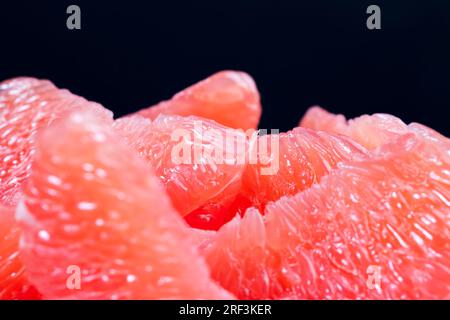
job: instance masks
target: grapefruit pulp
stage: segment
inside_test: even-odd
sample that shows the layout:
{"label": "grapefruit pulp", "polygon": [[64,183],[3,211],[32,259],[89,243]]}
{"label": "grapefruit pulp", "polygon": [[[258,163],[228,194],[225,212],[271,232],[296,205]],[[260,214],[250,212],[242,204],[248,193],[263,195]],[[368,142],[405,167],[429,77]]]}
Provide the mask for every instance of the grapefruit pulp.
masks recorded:
{"label": "grapefruit pulp", "polygon": [[[26,185],[24,203],[19,207],[17,215],[23,229],[21,253],[31,281],[46,298],[53,299],[69,298],[94,299],[222,299],[233,297],[211,281],[205,262],[198,254],[193,244],[199,240],[192,238],[187,227],[172,206],[169,199],[148,166],[121,139],[112,127],[112,121],[107,121],[88,112],[76,112],[56,123],[40,133],[37,142],[37,149],[30,179]],[[80,290],[72,290],[67,285],[68,267],[79,268],[81,279]]]}

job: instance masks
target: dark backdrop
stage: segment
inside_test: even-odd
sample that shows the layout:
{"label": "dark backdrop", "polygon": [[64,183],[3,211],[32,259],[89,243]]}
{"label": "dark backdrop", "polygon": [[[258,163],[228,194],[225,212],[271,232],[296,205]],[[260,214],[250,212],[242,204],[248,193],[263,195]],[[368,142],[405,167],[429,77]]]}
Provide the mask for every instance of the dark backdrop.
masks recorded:
{"label": "dark backdrop", "polygon": [[[59,86],[101,103],[121,115],[170,97],[175,92],[221,69],[238,69],[246,71],[254,77],[261,92],[264,109],[261,127],[287,129],[292,128],[310,105],[319,104],[331,110],[353,117],[363,113],[386,112],[397,115],[407,122],[415,121],[425,123],[450,137],[450,0],[412,1],[344,1],[302,0],[282,1],[278,0],[204,1],[58,1],[0,1],[0,79],[23,75],[49,78]],[[71,31],[66,28],[66,7],[70,4],[80,5],[82,13],[82,31]],[[382,30],[370,31],[366,28],[366,7],[371,4],[380,5],[382,13]]]}

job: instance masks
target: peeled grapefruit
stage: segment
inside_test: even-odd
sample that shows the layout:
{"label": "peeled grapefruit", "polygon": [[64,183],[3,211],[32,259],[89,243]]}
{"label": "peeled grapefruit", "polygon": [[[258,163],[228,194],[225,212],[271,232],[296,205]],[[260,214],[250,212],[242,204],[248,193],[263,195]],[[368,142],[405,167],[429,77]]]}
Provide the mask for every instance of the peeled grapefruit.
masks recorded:
{"label": "peeled grapefruit", "polygon": [[40,294],[36,290],[27,280],[25,268],[21,262],[18,251],[19,240],[20,234],[20,230],[14,219],[14,212],[13,208],[0,206],[0,300],[9,299],[36,299],[40,298]]}
{"label": "peeled grapefruit", "polygon": [[[24,202],[20,205],[17,215],[23,228],[21,251],[23,260],[32,282],[47,299],[83,298],[88,299],[224,299],[232,297],[212,281],[205,263],[196,251],[194,243],[199,241],[191,237],[186,226],[172,206],[169,199],[147,165],[124,143],[111,126],[113,122],[101,119],[89,113],[76,112],[58,122],[39,134],[36,153],[30,178],[26,185]],[[70,286],[70,270],[79,270],[80,282],[79,287]]]}
{"label": "peeled grapefruit", "polygon": [[233,71],[221,71],[176,94],[172,99],[160,103],[156,105],[139,111],[138,114],[149,119],[155,119],[159,114],[189,116],[197,116],[214,120],[221,124],[232,128],[253,129],[257,127],[261,113],[261,109],[259,93],[253,80],[249,75],[243,72]]}
{"label": "peeled grapefruit", "polygon": [[[221,228],[204,249],[204,253],[211,268],[213,277],[225,288],[244,299],[385,299],[448,299],[450,295],[450,221],[450,163],[444,155],[449,151],[430,136],[417,132],[398,136],[395,140],[372,152],[369,159],[342,162],[317,184],[302,192],[267,205],[264,217],[255,209],[249,209],[243,218],[237,217]],[[373,279],[373,270],[378,270],[378,282]]]}
{"label": "peeled grapefruit", "polygon": [[278,200],[281,196],[292,195],[308,188],[318,182],[342,161],[365,156],[366,149],[346,137],[302,128],[296,128],[286,133],[266,135],[258,137],[257,143],[253,144],[253,151],[256,155],[256,159],[250,156],[250,160],[245,169],[242,180],[242,186],[240,194],[247,199],[249,203],[263,211],[265,206],[268,202]]}
{"label": "peeled grapefruit", "polygon": [[419,131],[444,142],[449,140],[435,131],[423,125],[416,123],[407,125],[397,117],[387,114],[363,115],[354,119],[347,120],[343,115],[336,115],[332,114],[320,107],[316,106],[310,108],[306,113],[300,122],[301,127],[325,131],[348,136],[369,149],[373,149],[391,141],[400,135],[410,132]]}
{"label": "peeled grapefruit", "polygon": [[0,212],[0,239],[4,239],[0,243],[0,299],[18,299],[22,298],[33,299],[41,297],[27,282],[18,252],[18,245],[19,229],[12,218],[12,213],[22,193],[22,185],[30,175],[30,168],[35,149],[34,139],[38,131],[46,127],[56,119],[62,117],[68,110],[79,109],[86,109],[93,110],[102,117],[111,117],[111,113],[99,105],[72,94],[68,91],[59,89],[49,81],[32,78],[14,78],[0,83],[0,206],[5,206]]}
{"label": "peeled grapefruit", "polygon": [[96,103],[90,102],[65,90],[58,89],[49,81],[32,78],[14,78],[0,83],[0,192],[0,203],[6,205],[15,205],[21,193],[20,189],[23,181],[28,177],[31,160],[34,150],[34,137],[39,130],[47,126],[54,120],[61,117],[66,111],[81,107],[93,109],[104,117],[112,117],[111,112]]}
{"label": "peeled grapefruit", "polygon": [[247,146],[247,139],[244,131],[228,128],[213,121],[192,116],[188,117],[159,115],[155,120],[151,121],[138,115],[133,115],[115,121],[114,126],[122,136],[126,138],[128,144],[138,151],[138,152],[153,169],[162,182],[176,209],[183,216],[200,207],[212,204],[218,207],[222,206],[232,197],[237,194],[245,162],[245,157]]}

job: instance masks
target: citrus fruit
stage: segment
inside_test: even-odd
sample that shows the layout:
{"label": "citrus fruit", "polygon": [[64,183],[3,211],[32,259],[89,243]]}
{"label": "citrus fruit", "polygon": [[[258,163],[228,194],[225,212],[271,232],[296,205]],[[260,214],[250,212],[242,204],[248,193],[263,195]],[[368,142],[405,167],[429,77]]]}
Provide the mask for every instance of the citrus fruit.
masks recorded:
{"label": "citrus fruit", "polygon": [[450,161],[444,156],[449,149],[429,135],[418,131],[397,136],[392,142],[372,151],[369,158],[342,162],[318,183],[308,189],[293,196],[285,197],[267,205],[264,217],[255,209],[249,209],[242,219],[238,216],[222,227],[203,249],[214,278],[225,288],[243,299],[448,299],[450,291],[449,267],[450,263],[450,231],[449,227],[450,205]]}
{"label": "citrus fruit", "polygon": [[253,80],[249,75],[243,72],[233,71],[221,71],[176,94],[172,99],[160,103],[156,105],[139,111],[138,114],[147,118],[154,119],[160,114],[187,116],[197,116],[214,120],[221,124],[232,128],[253,129],[257,127],[261,113],[261,109],[259,93]]}
{"label": "citrus fruit", "polygon": [[286,133],[259,136],[254,132],[261,113],[258,91],[252,79],[245,73],[224,70],[155,106],[114,121],[110,112],[67,91],[56,88],[51,82],[29,78],[17,78],[0,83],[0,299],[229,299],[235,297],[243,299],[450,299],[450,140],[431,129],[416,123],[407,125],[397,118],[386,114],[365,115],[349,121],[315,106],[308,111],[298,127]]}
{"label": "citrus fruit", "polygon": [[0,233],[3,240],[0,244],[0,284],[0,299],[36,299],[41,297],[27,281],[18,253],[18,245],[19,229],[12,217],[12,213],[22,193],[22,185],[30,173],[30,168],[35,149],[34,139],[38,131],[46,127],[57,118],[63,117],[68,110],[85,108],[94,111],[103,117],[111,117],[111,113],[99,105],[72,94],[68,91],[59,89],[49,81],[23,77],[0,82],[0,204],[3,208],[0,212]]}
{"label": "citrus fruit", "polygon": [[[21,253],[31,281],[46,298],[53,299],[81,298],[86,299],[222,299],[232,297],[212,281],[205,263],[195,248],[196,239],[192,238],[183,220],[173,208],[169,199],[150,169],[112,128],[112,122],[98,117],[88,112],[75,112],[40,132],[36,145],[36,152],[31,175],[25,187],[23,204],[19,205],[17,216],[23,228]],[[73,270],[78,271],[79,282],[71,282],[73,274],[67,274]]]}
{"label": "citrus fruit", "polygon": [[67,111],[81,106],[92,109],[106,117],[111,116],[110,112],[99,105],[72,94],[68,91],[59,89],[49,81],[32,78],[14,78],[0,83],[0,186],[0,203],[6,205],[15,205],[21,194],[20,190],[22,182],[27,179],[32,156],[34,152],[34,137],[38,130],[49,125],[54,120],[62,116]]}
{"label": "citrus fruit", "polygon": [[18,247],[20,234],[20,230],[14,219],[14,211],[12,207],[5,207],[0,204],[0,300],[11,299],[39,299],[40,295],[37,291],[27,280],[25,269],[20,260],[18,252]]}
{"label": "citrus fruit", "polygon": [[242,180],[242,186],[240,194],[247,199],[254,206],[263,211],[265,206],[268,202],[278,200],[281,196],[292,195],[308,188],[319,181],[342,161],[349,160],[359,157],[364,157],[366,150],[362,147],[348,138],[324,132],[311,130],[299,127],[285,133],[265,135],[258,137],[258,142],[252,145],[255,156],[249,156],[250,160],[245,169]]}
{"label": "citrus fruit", "polygon": [[[310,128],[316,130],[320,130],[348,136],[368,148],[372,149],[387,143],[399,135],[408,133],[411,129],[402,121],[397,117],[387,114],[363,115],[354,119],[347,120],[343,115],[336,115],[332,114],[320,107],[316,106],[308,110],[300,122],[302,127]],[[413,127],[424,126],[412,123]]]}
{"label": "citrus fruit", "polygon": [[159,115],[155,120],[151,121],[138,115],[133,115],[115,121],[114,126],[122,136],[126,138],[128,144],[138,151],[139,153],[153,169],[162,182],[176,209],[183,216],[198,208],[212,203],[216,206],[220,206],[237,193],[240,186],[240,181],[245,163],[245,155],[247,147],[247,139],[244,131],[228,128],[213,121],[192,116],[188,117]]}

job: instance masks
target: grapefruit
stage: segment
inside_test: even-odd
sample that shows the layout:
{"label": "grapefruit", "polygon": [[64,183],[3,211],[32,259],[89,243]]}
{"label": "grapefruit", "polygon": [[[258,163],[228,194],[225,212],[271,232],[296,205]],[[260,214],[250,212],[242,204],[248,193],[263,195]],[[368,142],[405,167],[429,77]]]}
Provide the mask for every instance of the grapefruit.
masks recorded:
{"label": "grapefruit", "polygon": [[20,260],[18,249],[20,230],[14,219],[14,212],[13,208],[0,205],[0,300],[23,299],[39,299],[40,295],[34,287],[27,280],[25,269]]}
{"label": "grapefruit", "polygon": [[188,117],[160,115],[152,121],[137,115],[115,120],[114,126],[122,136],[126,138],[128,144],[134,148],[146,161],[153,169],[162,182],[176,209],[183,216],[203,206],[208,206],[212,204],[217,207],[221,207],[239,191],[241,178],[245,163],[245,155],[247,147],[247,139],[244,131],[228,128],[213,121],[192,116]]}
{"label": "grapefruit", "polygon": [[367,150],[346,137],[302,128],[296,128],[286,133],[274,134],[258,136],[254,135],[250,137],[249,146],[249,154],[246,158],[246,165],[242,177],[239,192],[235,197],[220,205],[212,201],[208,206],[204,206],[192,212],[186,216],[186,220],[192,227],[210,230],[217,230],[237,214],[243,215],[247,208],[254,206],[263,212],[266,204],[287,195],[293,195],[308,188],[330,172],[339,162],[365,156]]}
{"label": "grapefruit", "polygon": [[[212,281],[205,263],[195,248],[198,239],[192,238],[185,223],[172,206],[169,199],[150,169],[118,135],[112,127],[112,122],[100,118],[88,112],[76,112],[61,120],[39,134],[31,175],[25,187],[23,203],[18,208],[17,217],[21,223],[23,230],[21,253],[31,281],[47,299],[224,299],[233,297]],[[71,286],[69,270],[78,270],[79,286]]]}
{"label": "grapefruit", "polygon": [[241,196],[248,199],[248,202],[262,211],[268,202],[277,200],[283,196],[295,194],[318,182],[342,161],[364,156],[366,152],[365,148],[345,137],[318,131],[298,127],[286,133],[266,135],[258,137],[258,142],[252,145],[257,158],[250,157],[250,161],[245,169],[242,180]]}
{"label": "grapefruit", "polygon": [[221,124],[232,128],[253,129],[257,127],[261,114],[261,109],[259,93],[253,80],[249,75],[243,72],[233,71],[221,71],[176,94],[172,99],[160,103],[156,105],[139,111],[138,114],[142,116],[153,120],[160,114],[187,116],[197,116],[214,120]]}
{"label": "grapefruit", "polygon": [[414,123],[407,125],[397,117],[387,114],[363,115],[354,119],[347,120],[343,115],[336,115],[332,114],[320,107],[316,106],[310,108],[299,123],[302,127],[325,131],[348,136],[369,149],[373,149],[391,141],[400,135],[405,134],[409,132],[420,131],[424,134],[435,137],[433,139],[446,143],[447,138],[441,135],[435,131],[420,124]]}
{"label": "grapefruit", "polygon": [[92,109],[106,117],[112,117],[111,112],[99,105],[72,94],[68,91],[59,89],[47,80],[40,80],[33,78],[15,78],[0,83],[0,160],[0,204],[11,206],[16,204],[21,193],[21,184],[27,179],[32,156],[34,152],[34,137],[40,129],[47,126],[54,120],[63,116],[66,111],[81,107]]}
{"label": "grapefruit", "polygon": [[99,105],[72,94],[68,91],[59,89],[49,81],[23,77],[9,80],[0,83],[0,201],[0,239],[4,239],[0,244],[0,299],[36,299],[41,297],[36,291],[26,280],[26,276],[18,254],[18,245],[19,229],[12,217],[12,213],[22,193],[22,185],[30,175],[30,168],[35,149],[34,139],[38,131],[46,127],[56,119],[62,117],[68,110],[84,108],[94,111],[103,117],[111,117],[111,113]]}
{"label": "grapefruit", "polygon": [[[293,196],[286,197],[267,205],[263,217],[255,208],[247,210],[243,218],[238,216],[222,227],[203,249],[214,278],[224,287],[242,299],[448,299],[450,295],[450,161],[444,155],[450,150],[423,132],[413,132],[398,137],[391,142],[371,152],[369,159],[365,159],[342,162],[318,183],[308,189]],[[377,270],[378,281],[373,279],[373,270]]]}
{"label": "grapefruit", "polygon": [[[246,299],[447,299],[450,295],[450,140],[429,128],[415,123],[408,125],[391,115],[379,114],[347,120],[341,115],[333,115],[318,107],[311,108],[301,122],[301,127],[285,133],[248,139],[242,129],[255,129],[261,112],[259,95],[252,79],[244,73],[226,71],[217,74],[181,92],[169,101],[113,122],[110,113],[98,105],[59,89],[49,82],[30,78],[18,78],[0,83],[0,222],[0,299],[67,299],[226,299],[236,297]],[[17,209],[18,225],[13,216],[24,187],[24,195]],[[22,232],[20,255],[17,247]],[[78,276],[79,287],[73,286]]]}

